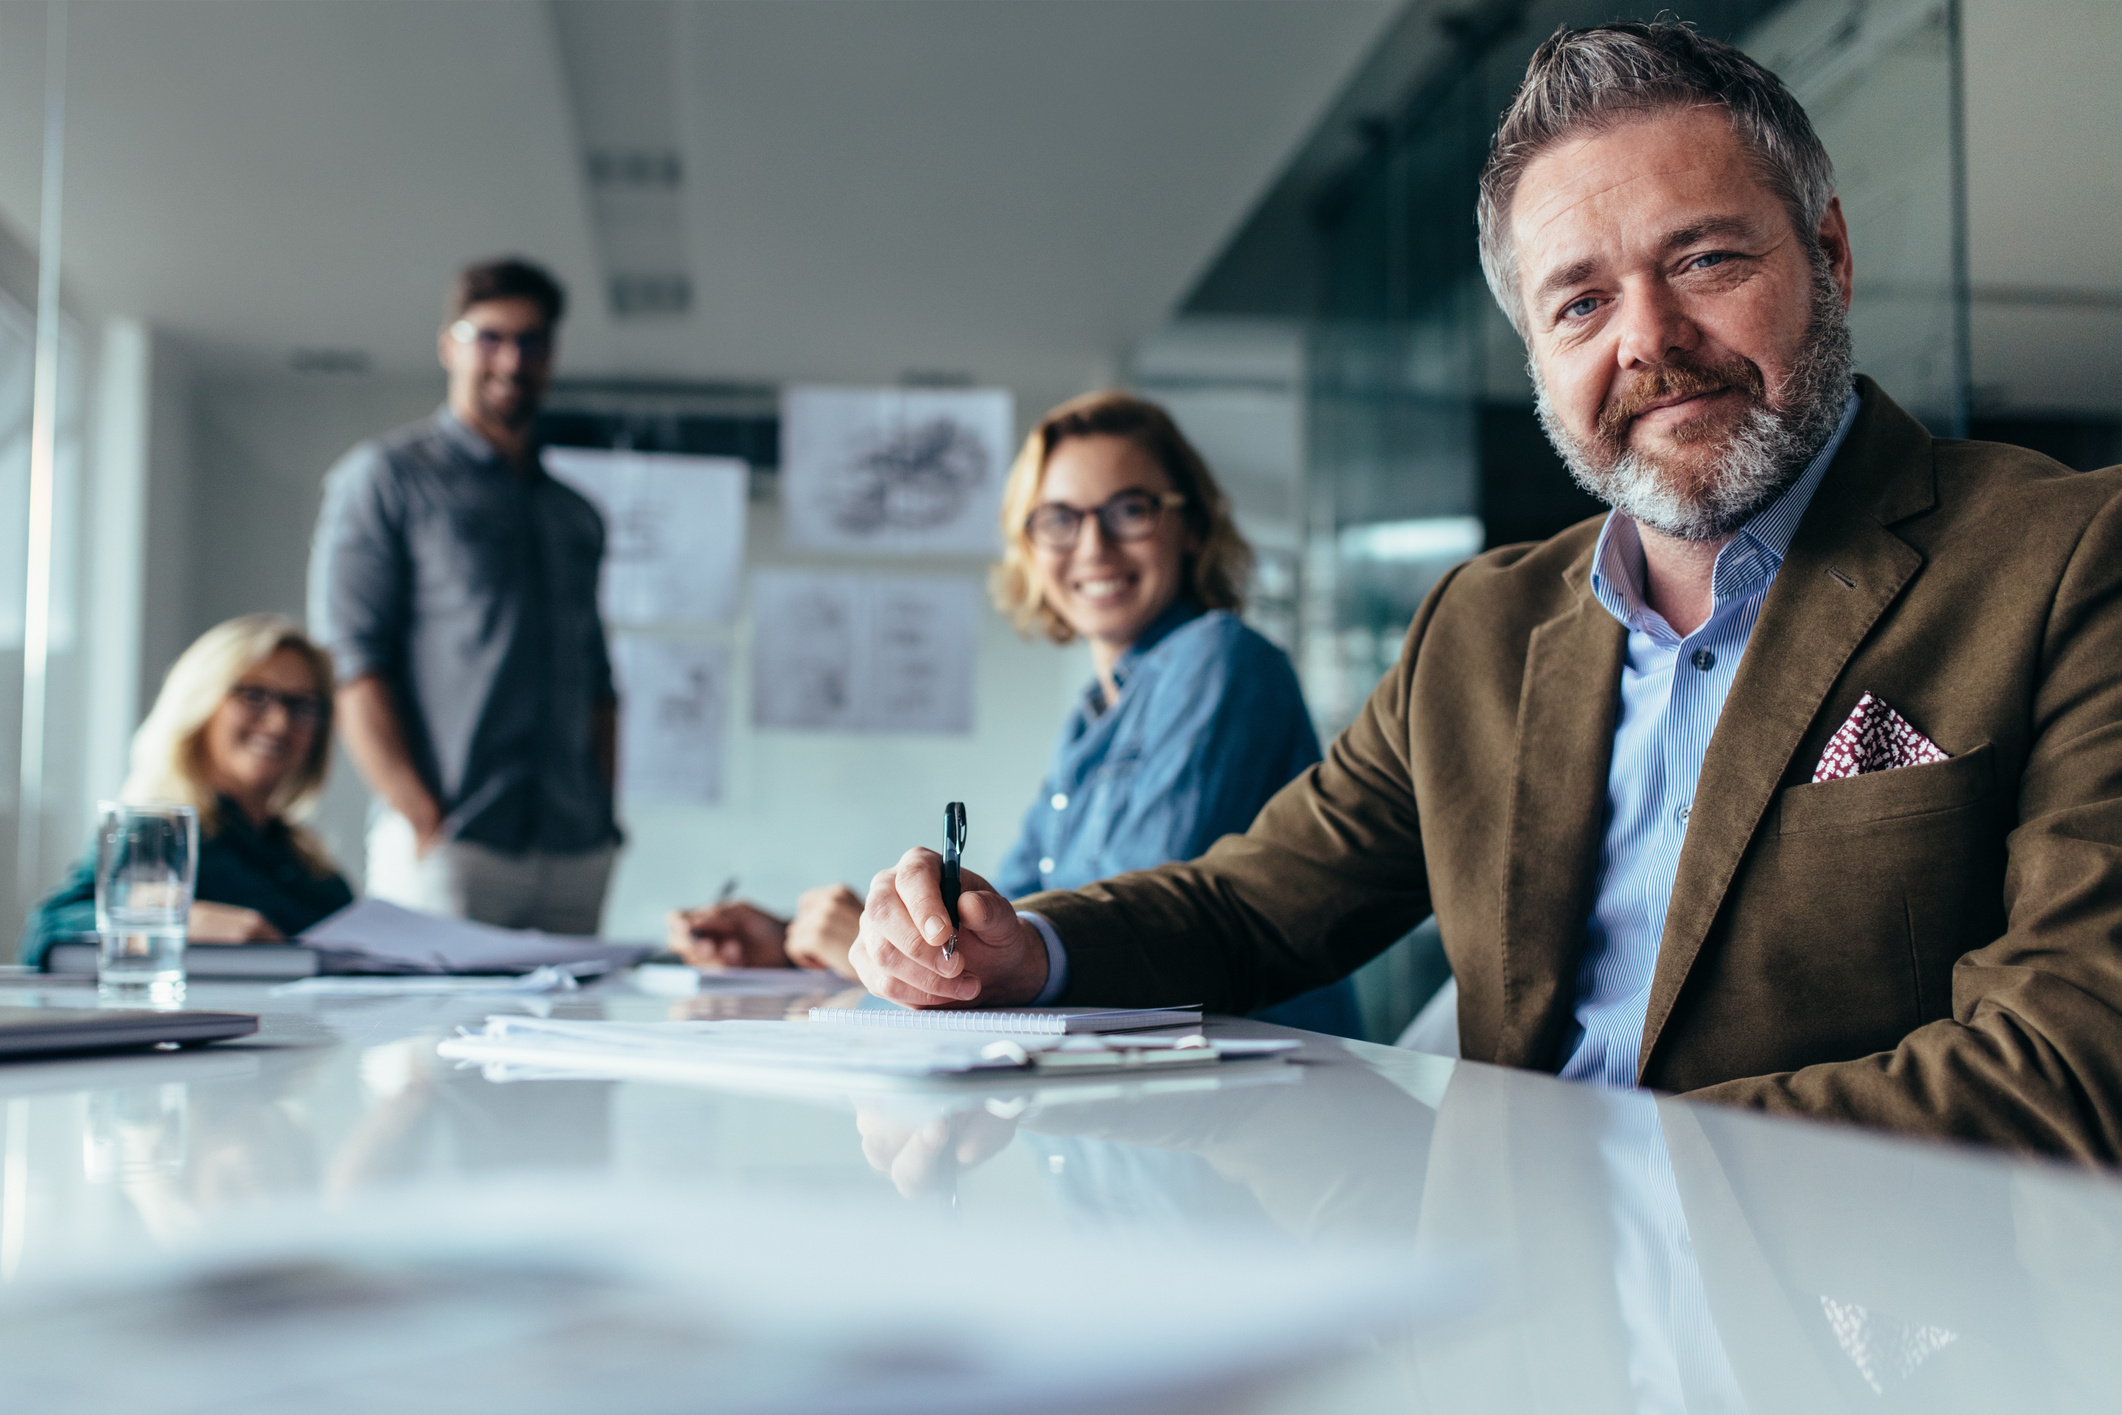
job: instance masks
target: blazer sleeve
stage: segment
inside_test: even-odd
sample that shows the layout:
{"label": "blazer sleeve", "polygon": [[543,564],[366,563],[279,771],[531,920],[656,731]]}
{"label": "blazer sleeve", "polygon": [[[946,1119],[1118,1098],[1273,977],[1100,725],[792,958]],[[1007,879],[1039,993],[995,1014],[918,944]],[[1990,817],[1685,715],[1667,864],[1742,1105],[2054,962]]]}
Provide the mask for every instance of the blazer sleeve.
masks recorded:
{"label": "blazer sleeve", "polygon": [[2041,647],[2039,675],[2030,704],[2030,747],[2018,785],[2018,822],[2007,838],[2004,936],[1959,958],[1953,973],[1952,1016],[1918,1028],[1892,1051],[1765,1076],[1739,1079],[1688,1093],[1694,1097],[1771,1111],[1845,1120],[1906,1132],[1968,1139],[2113,1163],[2122,1159],[2122,824],[2122,570],[2122,497],[2091,517],[2057,585]]}
{"label": "blazer sleeve", "polygon": [[1070,976],[1061,1001],[1116,1005],[1199,1002],[1209,1011],[1246,1014],[1340,979],[1388,946],[1431,911],[1410,768],[1407,705],[1414,661],[1435,611],[1457,571],[1432,591],[1410,630],[1399,666],[1379,684],[1357,719],[1331,746],[1322,762],[1277,792],[1243,835],[1225,835],[1196,860],[1130,873],[1076,890],[1036,894],[1019,905],[1050,920],[1068,951]]}
{"label": "blazer sleeve", "polygon": [[1280,651],[1232,618],[1218,616],[1196,654],[1159,677],[1147,717],[1154,722],[1098,856],[1096,873],[1102,877],[1197,857],[1222,836],[1246,830],[1271,797],[1297,773],[1320,760],[1317,742],[1292,669]]}

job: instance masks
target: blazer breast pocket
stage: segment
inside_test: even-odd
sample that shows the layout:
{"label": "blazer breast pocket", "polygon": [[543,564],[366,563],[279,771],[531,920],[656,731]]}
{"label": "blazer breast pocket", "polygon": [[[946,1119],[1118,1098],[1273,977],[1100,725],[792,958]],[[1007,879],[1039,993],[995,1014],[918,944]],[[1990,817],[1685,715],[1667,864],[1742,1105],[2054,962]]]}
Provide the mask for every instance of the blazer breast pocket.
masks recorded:
{"label": "blazer breast pocket", "polygon": [[1946,761],[1873,772],[1839,780],[1805,784],[1785,789],[1780,795],[1778,831],[1782,836],[1871,825],[1957,810],[1987,799],[1994,785],[1994,748],[1986,742]]}

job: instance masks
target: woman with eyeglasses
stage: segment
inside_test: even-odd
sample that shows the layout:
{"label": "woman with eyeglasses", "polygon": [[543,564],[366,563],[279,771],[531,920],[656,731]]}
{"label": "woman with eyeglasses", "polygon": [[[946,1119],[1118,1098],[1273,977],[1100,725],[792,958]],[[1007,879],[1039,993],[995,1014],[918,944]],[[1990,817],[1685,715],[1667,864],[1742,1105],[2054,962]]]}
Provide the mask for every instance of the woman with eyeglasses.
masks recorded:
{"label": "woman with eyeglasses", "polygon": [[[1102,391],[1053,408],[1029,435],[1003,491],[1005,551],[990,580],[995,603],[1028,635],[1087,643],[1095,676],[1063,725],[1045,780],[993,885],[1011,899],[1195,857],[1219,837],[1245,830],[1271,795],[1321,759],[1319,745],[1288,657],[1237,617],[1253,557],[1205,463],[1160,406],[1124,393]],[[849,959],[863,902],[844,885],[805,894],[788,922],[746,903],[679,912],[671,918],[670,946],[702,966],[794,962],[852,975]],[[1362,1035],[1352,986],[1345,980],[1262,1012],[1271,1021],[1349,1036]]]}
{"label": "woman with eyeglasses", "polygon": [[[354,896],[320,841],[300,823],[323,794],[330,754],[331,661],[291,620],[261,613],[227,621],[202,634],[172,665],[152,709],[132,740],[130,770],[120,794],[129,803],[170,802],[195,806],[200,820],[199,864],[189,937],[195,944],[281,941],[350,903]],[[23,961],[36,967],[55,940],[95,933],[93,850],[62,886],[39,905],[26,924]]]}

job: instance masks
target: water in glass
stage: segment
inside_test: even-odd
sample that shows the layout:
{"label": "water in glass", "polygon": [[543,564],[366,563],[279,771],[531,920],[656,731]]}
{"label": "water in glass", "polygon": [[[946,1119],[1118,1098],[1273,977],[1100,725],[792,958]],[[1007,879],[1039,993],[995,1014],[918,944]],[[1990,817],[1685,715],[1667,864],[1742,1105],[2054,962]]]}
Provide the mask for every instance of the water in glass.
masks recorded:
{"label": "water in glass", "polygon": [[184,950],[197,870],[197,814],[190,806],[101,804],[97,842],[97,921],[101,942],[99,980],[107,990],[169,994],[181,992],[184,982]]}

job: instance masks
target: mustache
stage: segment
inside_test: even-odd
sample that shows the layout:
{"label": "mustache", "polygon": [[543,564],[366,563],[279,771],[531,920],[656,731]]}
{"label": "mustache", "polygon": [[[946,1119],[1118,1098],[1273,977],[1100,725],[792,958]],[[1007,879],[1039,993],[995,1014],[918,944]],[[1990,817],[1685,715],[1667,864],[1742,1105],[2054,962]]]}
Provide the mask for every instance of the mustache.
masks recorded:
{"label": "mustache", "polygon": [[[1617,453],[1625,448],[1628,426],[1657,402],[1732,389],[1739,391],[1752,406],[1766,406],[1765,380],[1757,364],[1740,356],[1712,364],[1677,351],[1665,363],[1637,374],[1623,392],[1600,409],[1596,422],[1596,436],[1605,447]],[[1688,440],[1676,433],[1675,441]]]}

